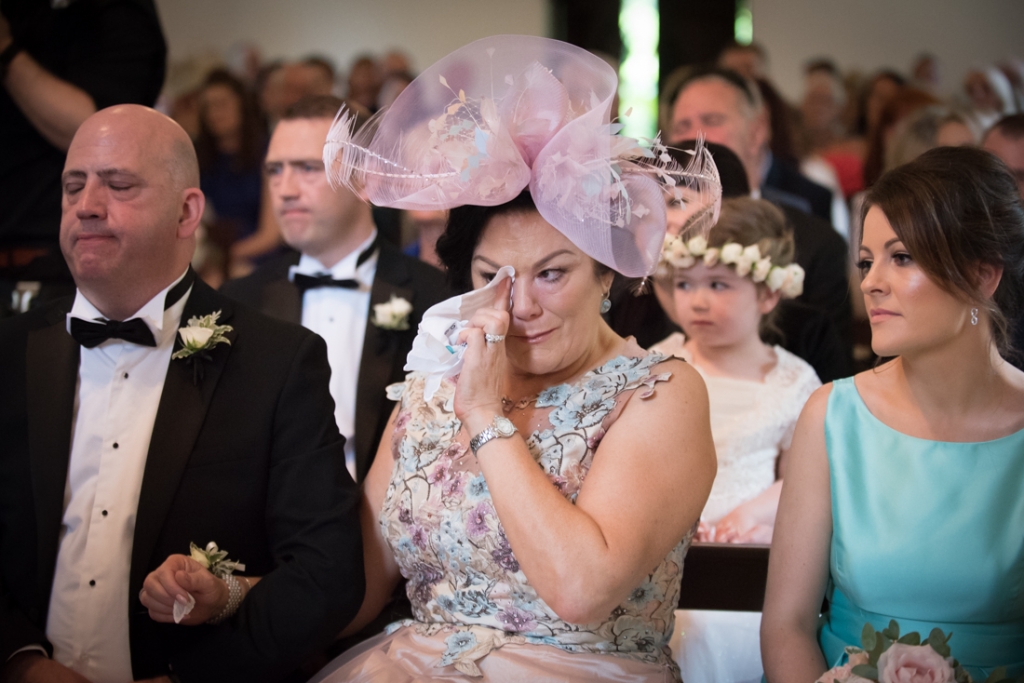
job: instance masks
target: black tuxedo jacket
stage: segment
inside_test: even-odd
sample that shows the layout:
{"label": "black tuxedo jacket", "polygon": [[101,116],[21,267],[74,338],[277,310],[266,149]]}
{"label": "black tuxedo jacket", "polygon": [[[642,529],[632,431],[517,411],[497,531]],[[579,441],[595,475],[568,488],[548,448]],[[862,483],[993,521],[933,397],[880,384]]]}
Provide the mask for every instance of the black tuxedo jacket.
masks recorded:
{"label": "black tuxedo jacket", "polygon": [[796,300],[823,311],[830,317],[840,338],[848,350],[852,352],[852,308],[849,275],[848,247],[844,239],[824,220],[785,204],[776,204],[785,216],[794,236],[795,260],[805,271],[804,293]]}
{"label": "black tuxedo jacket", "polygon": [[[325,647],[356,613],[363,597],[364,584],[357,488],[343,465],[343,439],[337,431],[328,387],[329,369],[324,341],[301,327],[277,322],[235,303],[196,280],[181,320],[221,310],[231,343],[214,348],[201,381],[195,385],[191,367],[182,360],[170,360],[146,461],[133,540],[128,604],[132,666],[136,680],[174,672],[184,681],[281,680],[316,649]],[[67,332],[65,318],[72,300],[66,299],[0,323],[0,664],[23,645],[46,644],[45,629],[62,519],[80,349]],[[189,627],[153,622],[138,598],[144,578],[173,553],[187,554],[190,541],[202,546],[213,540],[246,566],[246,574],[262,577],[235,616],[222,625]]]}
{"label": "black tuxedo jacket", "polygon": [[773,157],[761,189],[763,198],[776,203],[786,203],[785,195],[794,196],[806,202],[806,208],[814,215],[831,224],[832,218],[832,192],[827,188],[811,180],[802,174],[797,167]]}
{"label": "black tuxedo jacket", "polygon": [[[376,272],[370,295],[370,317],[374,305],[388,302],[392,296],[406,299],[414,306],[407,331],[383,330],[375,326],[367,318],[356,393],[355,432],[356,478],[361,483],[368,472],[394,405],[386,396],[385,388],[392,383],[404,381],[405,374],[403,368],[424,311],[431,306],[451,296],[441,272],[429,265],[403,254],[388,242],[381,240]],[[272,317],[301,325],[302,313],[302,297],[300,291],[288,278],[289,268],[299,263],[299,252],[290,251],[263,265],[249,276],[225,283],[219,291]]]}

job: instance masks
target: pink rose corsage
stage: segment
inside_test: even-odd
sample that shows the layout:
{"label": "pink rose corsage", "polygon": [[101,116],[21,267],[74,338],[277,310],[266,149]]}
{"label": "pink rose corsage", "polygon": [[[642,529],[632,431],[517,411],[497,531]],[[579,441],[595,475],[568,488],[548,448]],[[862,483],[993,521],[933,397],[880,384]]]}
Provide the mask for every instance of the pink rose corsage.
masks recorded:
{"label": "pink rose corsage", "polygon": [[[895,620],[891,620],[888,627],[877,632],[871,624],[865,624],[862,633],[862,647],[847,646],[848,663],[831,669],[823,674],[815,683],[975,683],[967,671],[952,657],[948,642],[953,633],[944,634],[941,629],[934,628],[923,643],[919,632],[911,632],[901,636],[899,626]],[[999,667],[983,683],[1021,683],[1023,679],[1015,679],[1007,676],[1005,667]]]}

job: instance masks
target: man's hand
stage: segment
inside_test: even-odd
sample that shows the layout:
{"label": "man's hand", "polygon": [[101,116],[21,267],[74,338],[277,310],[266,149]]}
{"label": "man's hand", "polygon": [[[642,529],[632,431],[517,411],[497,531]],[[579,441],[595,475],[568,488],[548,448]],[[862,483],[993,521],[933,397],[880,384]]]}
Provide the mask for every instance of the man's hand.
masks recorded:
{"label": "man's hand", "polygon": [[14,655],[0,670],[0,683],[91,683],[86,678],[37,651],[30,651]]}
{"label": "man's hand", "polygon": [[185,605],[189,593],[195,600],[195,608],[179,623],[187,625],[202,624],[219,614],[228,602],[229,591],[224,581],[216,577],[190,557],[177,554],[168,557],[160,567],[148,575],[140,595],[140,601],[147,608],[152,619],[162,623],[173,623],[173,608],[175,601]]}

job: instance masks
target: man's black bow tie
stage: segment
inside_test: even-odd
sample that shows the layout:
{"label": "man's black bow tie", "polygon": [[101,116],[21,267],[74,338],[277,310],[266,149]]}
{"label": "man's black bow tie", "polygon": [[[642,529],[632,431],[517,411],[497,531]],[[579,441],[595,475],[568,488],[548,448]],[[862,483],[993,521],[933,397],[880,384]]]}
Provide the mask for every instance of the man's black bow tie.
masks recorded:
{"label": "man's black bow tie", "polygon": [[[126,321],[98,320],[94,322],[72,317],[70,321],[70,334],[81,346],[91,349],[109,339],[119,339],[144,346],[155,347],[156,343],[153,333],[142,319],[134,318]],[[168,309],[179,301],[193,284],[196,276],[190,265],[184,277],[168,291],[165,297],[164,310]]]}
{"label": "man's black bow tie", "polygon": [[293,281],[297,288],[303,293],[309,289],[328,287],[333,287],[349,289],[359,289],[360,284],[357,280],[351,279],[333,279],[329,274],[306,275],[296,272],[293,276]]}
{"label": "man's black bow tie", "polygon": [[77,318],[70,318],[70,332],[73,338],[84,347],[91,349],[109,339],[119,339],[144,346],[155,347],[156,342],[151,330],[141,318],[134,318],[123,322],[110,320],[91,322]]}

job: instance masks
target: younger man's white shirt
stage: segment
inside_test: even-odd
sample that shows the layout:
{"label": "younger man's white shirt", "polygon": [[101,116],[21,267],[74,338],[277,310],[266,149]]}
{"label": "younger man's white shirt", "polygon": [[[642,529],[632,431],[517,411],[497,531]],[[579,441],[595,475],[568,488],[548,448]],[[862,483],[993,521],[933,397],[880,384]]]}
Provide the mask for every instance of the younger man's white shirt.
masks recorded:
{"label": "younger man's white shirt", "polygon": [[[113,338],[91,349],[82,347],[72,425],[72,440],[57,560],[46,626],[47,638],[53,646],[54,659],[96,683],[124,683],[133,680],[129,638],[129,582],[137,506],[152,433],[177,330],[191,289],[165,312],[165,296],[179,278],[130,317],[143,319],[154,335],[157,347],[146,347]],[[90,321],[105,318],[79,290],[67,321],[74,317]]]}
{"label": "younger man's white shirt", "polygon": [[379,250],[357,267],[359,256],[372,245],[377,236],[375,229],[367,240],[331,268],[325,268],[317,259],[304,254],[290,272],[313,276],[326,273],[336,280],[347,279],[357,280],[361,285],[359,289],[322,287],[305,290],[302,301],[302,325],[321,336],[327,343],[329,365],[331,369],[330,392],[335,402],[335,416],[340,433],[346,438],[344,450],[347,468],[355,479],[355,414],[359,374],[372,287],[378,262]]}

